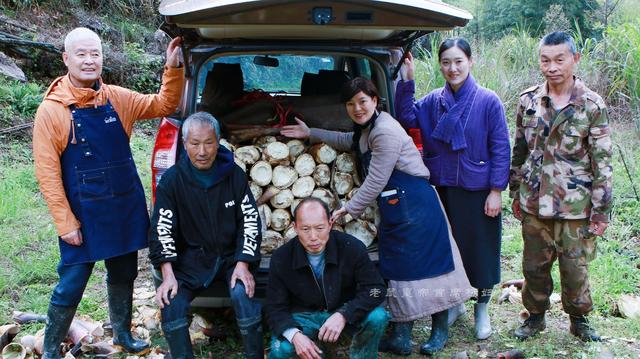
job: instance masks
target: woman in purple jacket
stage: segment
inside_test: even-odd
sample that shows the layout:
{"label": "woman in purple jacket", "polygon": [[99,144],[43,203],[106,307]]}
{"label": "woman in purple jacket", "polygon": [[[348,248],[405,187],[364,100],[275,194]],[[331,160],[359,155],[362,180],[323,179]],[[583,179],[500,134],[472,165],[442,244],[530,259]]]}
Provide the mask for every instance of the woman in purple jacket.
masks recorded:
{"label": "woman in purple jacket", "polygon": [[[461,38],[445,40],[440,46],[438,53],[441,71],[446,81],[445,87],[436,89],[418,101],[414,101],[415,85],[414,81],[415,65],[411,54],[406,58],[402,71],[403,81],[398,82],[395,101],[397,120],[406,128],[420,128],[423,146],[423,159],[431,174],[430,181],[437,189],[451,224],[454,236],[461,253],[466,272],[472,286],[478,289],[477,302],[474,307],[476,338],[485,339],[492,335],[487,307],[493,286],[500,281],[501,211],[501,192],[508,184],[510,151],[508,130],[502,103],[494,92],[478,85],[470,72],[473,63],[469,43]],[[465,310],[463,304],[449,310],[449,325],[453,323]]]}

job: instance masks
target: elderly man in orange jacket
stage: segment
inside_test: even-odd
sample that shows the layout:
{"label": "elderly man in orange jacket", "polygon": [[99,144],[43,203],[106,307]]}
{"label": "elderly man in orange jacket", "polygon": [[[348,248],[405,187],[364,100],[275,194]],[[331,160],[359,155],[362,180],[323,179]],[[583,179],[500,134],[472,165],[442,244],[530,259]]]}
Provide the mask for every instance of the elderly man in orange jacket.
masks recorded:
{"label": "elderly man in orange jacket", "polygon": [[44,344],[44,358],[60,358],[60,344],[65,337],[96,261],[104,260],[107,271],[108,304],[115,344],[130,352],[142,352],[148,349],[148,343],[133,338],[130,331],[133,282],[137,275],[137,251],[147,246],[146,236],[149,222],[144,193],[130,150],[129,139],[135,121],[169,115],[178,107],[183,81],[183,70],[180,65],[180,38],[173,39],[168,46],[161,90],[158,94],[145,95],[120,87],[104,84],[101,79],[103,58],[101,40],[97,34],[87,28],[77,28],[66,35],[63,60],[68,70],[67,74],[54,80],[48,89],[36,115],[33,136],[33,146],[37,178],[55,223],[58,234],[61,258],[57,269],[60,279],[53,292],[48,310]]}

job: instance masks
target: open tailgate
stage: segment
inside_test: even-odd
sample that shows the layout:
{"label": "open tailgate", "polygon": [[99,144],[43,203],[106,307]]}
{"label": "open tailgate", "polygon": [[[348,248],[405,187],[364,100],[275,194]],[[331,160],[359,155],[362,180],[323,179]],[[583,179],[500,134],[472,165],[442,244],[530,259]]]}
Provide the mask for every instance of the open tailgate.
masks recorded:
{"label": "open tailgate", "polygon": [[444,30],[466,25],[472,17],[470,13],[437,0],[413,0],[409,1],[389,0],[303,1],[271,0],[211,0],[207,1],[165,0],[160,4],[160,12],[171,27],[183,29],[193,29],[202,39],[230,39],[257,40],[273,39],[286,40],[330,40],[334,42],[361,42],[399,45],[418,35],[438,30]]}

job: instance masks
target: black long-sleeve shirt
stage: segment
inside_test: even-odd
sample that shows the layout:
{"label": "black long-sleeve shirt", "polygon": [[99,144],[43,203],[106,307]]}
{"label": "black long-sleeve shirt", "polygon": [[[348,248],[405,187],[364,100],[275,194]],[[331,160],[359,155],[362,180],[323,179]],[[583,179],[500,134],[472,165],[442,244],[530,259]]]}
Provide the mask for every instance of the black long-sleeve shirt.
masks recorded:
{"label": "black long-sleeve shirt", "polygon": [[156,191],[156,199],[149,234],[149,256],[152,264],[157,268],[164,262],[172,262],[177,280],[194,289],[209,284],[215,274],[217,268],[228,268],[239,261],[247,262],[254,268],[258,267],[260,260],[261,228],[260,219],[255,201],[250,191],[246,174],[234,162],[232,153],[220,146],[212,171],[215,178],[211,187],[206,188],[196,178],[186,155],[162,176]]}

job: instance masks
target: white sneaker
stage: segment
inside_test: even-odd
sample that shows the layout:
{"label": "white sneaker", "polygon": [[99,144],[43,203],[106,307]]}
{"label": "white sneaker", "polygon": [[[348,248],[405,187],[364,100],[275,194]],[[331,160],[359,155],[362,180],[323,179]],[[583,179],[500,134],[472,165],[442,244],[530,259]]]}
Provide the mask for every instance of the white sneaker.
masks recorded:
{"label": "white sneaker", "polygon": [[453,325],[458,318],[462,316],[466,313],[466,308],[463,303],[460,304],[454,307],[448,309],[448,326],[449,326]]}
{"label": "white sneaker", "polygon": [[474,315],[476,335],[477,339],[482,340],[487,339],[492,334],[492,330],[490,322],[490,318],[488,312],[488,303],[476,303],[474,306]]}

